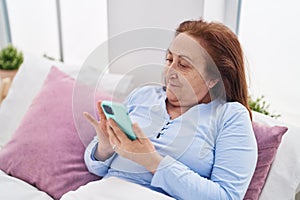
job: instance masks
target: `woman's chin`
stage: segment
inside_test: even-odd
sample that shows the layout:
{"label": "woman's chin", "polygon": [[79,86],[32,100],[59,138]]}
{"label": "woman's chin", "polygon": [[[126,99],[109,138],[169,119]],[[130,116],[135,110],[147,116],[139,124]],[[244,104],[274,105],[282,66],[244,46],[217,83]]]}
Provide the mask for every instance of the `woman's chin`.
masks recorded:
{"label": "woman's chin", "polygon": [[175,95],[177,94],[169,90],[168,91],[167,89],[166,94],[168,101],[173,102],[178,102],[179,101],[178,98],[179,100],[178,95]]}

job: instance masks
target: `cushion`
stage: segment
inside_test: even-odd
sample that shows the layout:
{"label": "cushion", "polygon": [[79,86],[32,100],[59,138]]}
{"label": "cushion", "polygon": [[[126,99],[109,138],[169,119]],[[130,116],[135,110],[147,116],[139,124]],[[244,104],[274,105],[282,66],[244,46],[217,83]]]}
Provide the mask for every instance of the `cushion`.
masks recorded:
{"label": "cushion", "polygon": [[[0,149],[9,141],[20,124],[33,100],[40,90],[52,66],[54,65],[67,74],[73,77],[78,77],[79,72],[82,72],[86,75],[83,80],[86,84],[90,81],[98,81],[100,71],[95,71],[95,69],[99,69],[99,67],[95,67],[91,63],[82,71],[82,66],[71,65],[67,65],[64,63],[49,60],[40,56],[37,56],[24,52],[24,61],[13,80],[7,96],[0,104]],[[133,88],[133,77],[129,75],[107,73],[103,73],[97,88],[109,94],[113,93],[120,98],[125,97],[129,92],[130,88]],[[93,74],[96,80],[91,79]]]}
{"label": "cushion", "polygon": [[[63,194],[71,190],[75,190],[80,186],[100,178],[89,173],[85,165],[83,156],[85,147],[78,132],[78,126],[74,122],[74,116],[72,100],[73,88],[75,80],[56,68],[52,67],[39,93],[32,103],[25,115],[20,125],[17,129],[12,138],[4,147],[0,152],[0,169],[13,176],[21,179],[46,192],[55,199],[59,199]],[[95,134],[93,129],[88,122],[84,120],[75,122],[80,124],[81,128],[85,126],[86,134],[90,141]],[[104,94],[100,93],[96,95],[96,99],[104,99],[109,98]],[[93,108],[87,108],[80,109],[93,113]],[[87,88],[82,87],[86,91]],[[82,99],[86,98],[83,95]]]}
{"label": "cushion", "polygon": [[79,71],[80,66],[68,66],[59,62],[51,61],[47,59],[24,52],[24,61],[17,73],[15,77],[8,92],[7,96],[0,105],[0,125],[1,129],[0,134],[0,149],[8,142],[12,135],[16,130],[21,122],[28,108],[31,104],[33,99],[37,95],[43,84],[49,72],[52,65],[56,66],[63,71],[76,77],[76,72]]}
{"label": "cushion", "polygon": [[289,128],[282,126],[270,126],[265,124],[261,124],[253,121],[253,128],[257,142],[258,148],[258,159],[255,171],[247,191],[244,199],[251,200],[256,200],[258,199],[264,185],[270,169],[272,163],[275,156],[283,135],[284,135]]}
{"label": "cushion", "polygon": [[266,181],[262,191],[259,198],[261,200],[267,200],[272,199],[276,200],[287,199],[295,199],[295,194],[300,188],[296,189],[300,184],[300,158],[300,153],[299,149],[300,143],[300,127],[289,123],[288,121],[284,121],[278,120],[257,112],[253,112],[253,121],[265,124],[272,126],[277,125],[289,127],[287,132],[282,139],[281,143],[278,148],[277,152],[271,167]]}

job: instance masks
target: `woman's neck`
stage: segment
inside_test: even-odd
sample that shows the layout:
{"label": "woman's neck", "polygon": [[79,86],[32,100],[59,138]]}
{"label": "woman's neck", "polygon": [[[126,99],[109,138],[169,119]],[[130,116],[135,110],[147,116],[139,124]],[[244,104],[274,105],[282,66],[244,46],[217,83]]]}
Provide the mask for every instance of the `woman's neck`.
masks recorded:
{"label": "woman's neck", "polygon": [[[174,119],[185,113],[187,111],[192,107],[195,105],[182,106],[171,103],[167,97],[166,102],[166,107],[167,111],[171,118],[172,119]],[[211,99],[208,93],[202,100],[201,102],[198,102],[198,104],[204,103],[208,103],[211,102]]]}
{"label": "woman's neck", "polygon": [[174,119],[178,117],[184,113],[192,107],[190,106],[180,106],[172,105],[168,100],[167,98],[166,100],[166,108],[168,113],[172,120],[173,119]]}

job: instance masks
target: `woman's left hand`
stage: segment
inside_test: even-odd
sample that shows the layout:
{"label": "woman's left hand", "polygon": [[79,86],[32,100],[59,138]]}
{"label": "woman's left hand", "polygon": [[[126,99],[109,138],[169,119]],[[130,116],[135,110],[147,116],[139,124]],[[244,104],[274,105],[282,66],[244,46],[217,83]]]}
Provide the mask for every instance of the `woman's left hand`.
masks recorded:
{"label": "woman's left hand", "polygon": [[111,145],[115,147],[115,152],[122,156],[135,162],[143,166],[148,170],[154,174],[159,164],[163,158],[156,150],[154,146],[150,140],[146,137],[138,125],[139,124],[133,124],[133,129],[138,139],[131,141],[126,135],[120,128],[116,122],[112,119],[109,119],[107,123],[107,132],[109,133],[109,137]]}

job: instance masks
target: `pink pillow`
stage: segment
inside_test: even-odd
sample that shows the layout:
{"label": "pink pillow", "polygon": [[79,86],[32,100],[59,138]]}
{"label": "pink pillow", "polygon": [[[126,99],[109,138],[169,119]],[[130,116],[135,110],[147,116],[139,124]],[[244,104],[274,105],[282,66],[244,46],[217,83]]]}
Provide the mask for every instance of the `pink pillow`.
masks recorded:
{"label": "pink pillow", "polygon": [[[53,66],[47,77],[41,90],[29,108],[23,120],[10,141],[0,152],[0,169],[13,176],[21,179],[46,192],[55,199],[59,199],[66,192],[77,189],[80,186],[100,178],[89,173],[85,165],[83,156],[85,147],[76,127],[73,118],[75,115],[72,107],[73,87],[76,81]],[[87,137],[91,140],[95,133],[92,129],[86,131]],[[86,121],[82,121],[81,126],[91,127]],[[81,108],[93,114],[93,108]],[[101,93],[97,98],[105,98]]]}
{"label": "pink pillow", "polygon": [[258,146],[258,159],[255,171],[247,191],[244,200],[256,200],[258,199],[266,180],[267,176],[276,153],[281,141],[282,137],[288,129],[287,127],[279,126],[273,126],[273,127],[266,125],[260,124],[256,122],[252,123]]}

